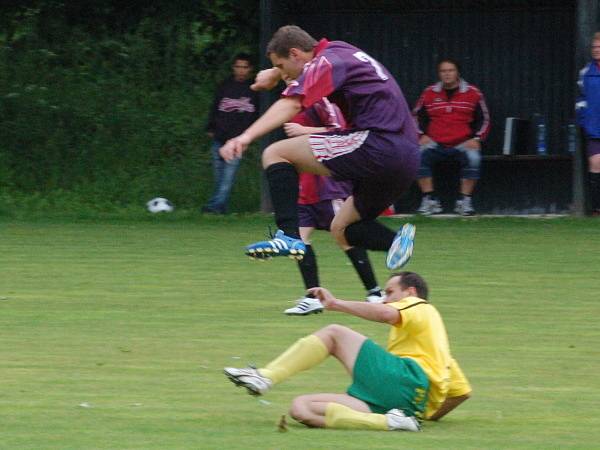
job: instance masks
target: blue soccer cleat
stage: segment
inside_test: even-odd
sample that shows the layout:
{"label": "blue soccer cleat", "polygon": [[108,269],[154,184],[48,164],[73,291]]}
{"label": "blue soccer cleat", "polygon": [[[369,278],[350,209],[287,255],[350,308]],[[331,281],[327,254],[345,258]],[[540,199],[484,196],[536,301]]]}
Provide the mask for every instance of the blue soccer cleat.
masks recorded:
{"label": "blue soccer cleat", "polygon": [[387,254],[386,263],[387,268],[391,270],[399,269],[400,268],[407,264],[412,255],[416,228],[413,224],[405,224],[397,233]]}
{"label": "blue soccer cleat", "polygon": [[271,240],[258,242],[247,246],[245,250],[246,255],[247,255],[253,259],[269,259],[276,256],[288,256],[293,259],[302,260],[306,251],[306,247],[303,241],[300,239],[293,238],[285,235],[282,230],[278,230]]}

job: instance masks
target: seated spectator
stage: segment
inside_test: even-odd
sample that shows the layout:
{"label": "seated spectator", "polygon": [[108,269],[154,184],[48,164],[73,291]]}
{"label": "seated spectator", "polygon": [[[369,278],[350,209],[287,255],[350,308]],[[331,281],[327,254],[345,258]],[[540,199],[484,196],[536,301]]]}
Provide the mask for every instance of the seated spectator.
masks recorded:
{"label": "seated spectator", "polygon": [[432,175],[432,169],[438,162],[452,160],[459,161],[461,168],[460,198],[456,201],[455,212],[467,216],[476,214],[470,200],[480,174],[481,142],[487,137],[490,127],[489,113],[483,95],[478,88],[460,78],[459,64],[449,58],[439,61],[437,68],[440,81],[426,88],[420,97],[413,111],[418,124],[420,136],[419,142],[421,150],[421,164],[418,176],[418,183],[423,195],[422,202],[418,210],[419,214],[428,215],[442,212],[442,207],[436,195]]}

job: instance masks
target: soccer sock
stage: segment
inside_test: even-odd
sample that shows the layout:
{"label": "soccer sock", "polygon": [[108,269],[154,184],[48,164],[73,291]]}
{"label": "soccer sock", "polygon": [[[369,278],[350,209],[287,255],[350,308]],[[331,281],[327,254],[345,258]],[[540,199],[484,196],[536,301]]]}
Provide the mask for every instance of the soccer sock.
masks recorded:
{"label": "soccer sock", "polygon": [[366,250],[361,247],[353,247],[345,251],[351,261],[354,267],[366,290],[370,291],[377,287],[378,287],[376,279]]}
{"label": "soccer sock", "polygon": [[285,162],[273,164],[267,167],[265,172],[268,183],[277,226],[288,236],[295,238],[299,238],[297,203],[299,192],[299,177],[295,168],[292,164]]}
{"label": "soccer sock", "polygon": [[316,335],[310,335],[298,340],[273,361],[272,361],[264,368],[259,369],[259,373],[263,376],[268,378],[276,384],[302,371],[312,368],[321,362],[329,356],[329,350],[321,340]]}
{"label": "soccer sock", "polygon": [[319,286],[318,265],[317,267],[316,255],[313,250],[312,245],[306,243],[306,251],[303,259],[298,262],[298,266],[302,276],[304,283],[306,289],[308,289]]}
{"label": "soccer sock", "polygon": [[386,430],[389,430],[386,416],[382,414],[360,412],[352,409],[344,405],[332,402],[327,404],[325,418],[325,428],[350,429]]}
{"label": "soccer sock", "polygon": [[367,250],[386,251],[390,248],[395,237],[396,233],[376,220],[363,220],[352,224],[347,227],[345,231],[345,237],[349,244],[355,247],[362,247]]}
{"label": "soccer sock", "polygon": [[590,188],[591,206],[594,211],[600,211],[600,173],[590,173]]}
{"label": "soccer sock", "polygon": [[435,191],[433,190],[434,191],[422,192],[422,197],[429,197],[431,199],[436,199],[437,197]]}

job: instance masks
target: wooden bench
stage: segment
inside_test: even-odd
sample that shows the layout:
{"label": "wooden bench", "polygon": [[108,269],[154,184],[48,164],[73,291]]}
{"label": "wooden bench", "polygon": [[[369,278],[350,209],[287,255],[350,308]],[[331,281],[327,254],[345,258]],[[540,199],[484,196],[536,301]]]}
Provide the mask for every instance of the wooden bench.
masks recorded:
{"label": "wooden bench", "polygon": [[[495,155],[484,155],[481,168],[481,178],[474,193],[473,202],[478,213],[515,215],[528,214],[557,214],[570,213],[573,189],[573,158],[571,154],[549,155]],[[448,163],[437,166],[434,170],[434,180],[438,194],[444,206],[444,212],[452,212],[459,185],[459,169],[457,164]],[[421,196],[416,182],[409,192],[395,204],[396,213],[413,213],[418,208]]]}

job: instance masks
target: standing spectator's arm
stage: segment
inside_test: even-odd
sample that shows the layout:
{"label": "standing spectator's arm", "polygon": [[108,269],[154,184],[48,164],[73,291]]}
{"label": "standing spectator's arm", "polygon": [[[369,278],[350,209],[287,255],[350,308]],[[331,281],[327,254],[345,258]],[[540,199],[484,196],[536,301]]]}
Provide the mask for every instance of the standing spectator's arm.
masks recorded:
{"label": "standing spectator's arm", "polygon": [[481,95],[475,109],[474,114],[474,118],[471,123],[471,127],[473,134],[473,138],[482,141],[486,139],[489,133],[490,129],[490,122],[489,111],[487,107],[486,103],[482,94]]}

